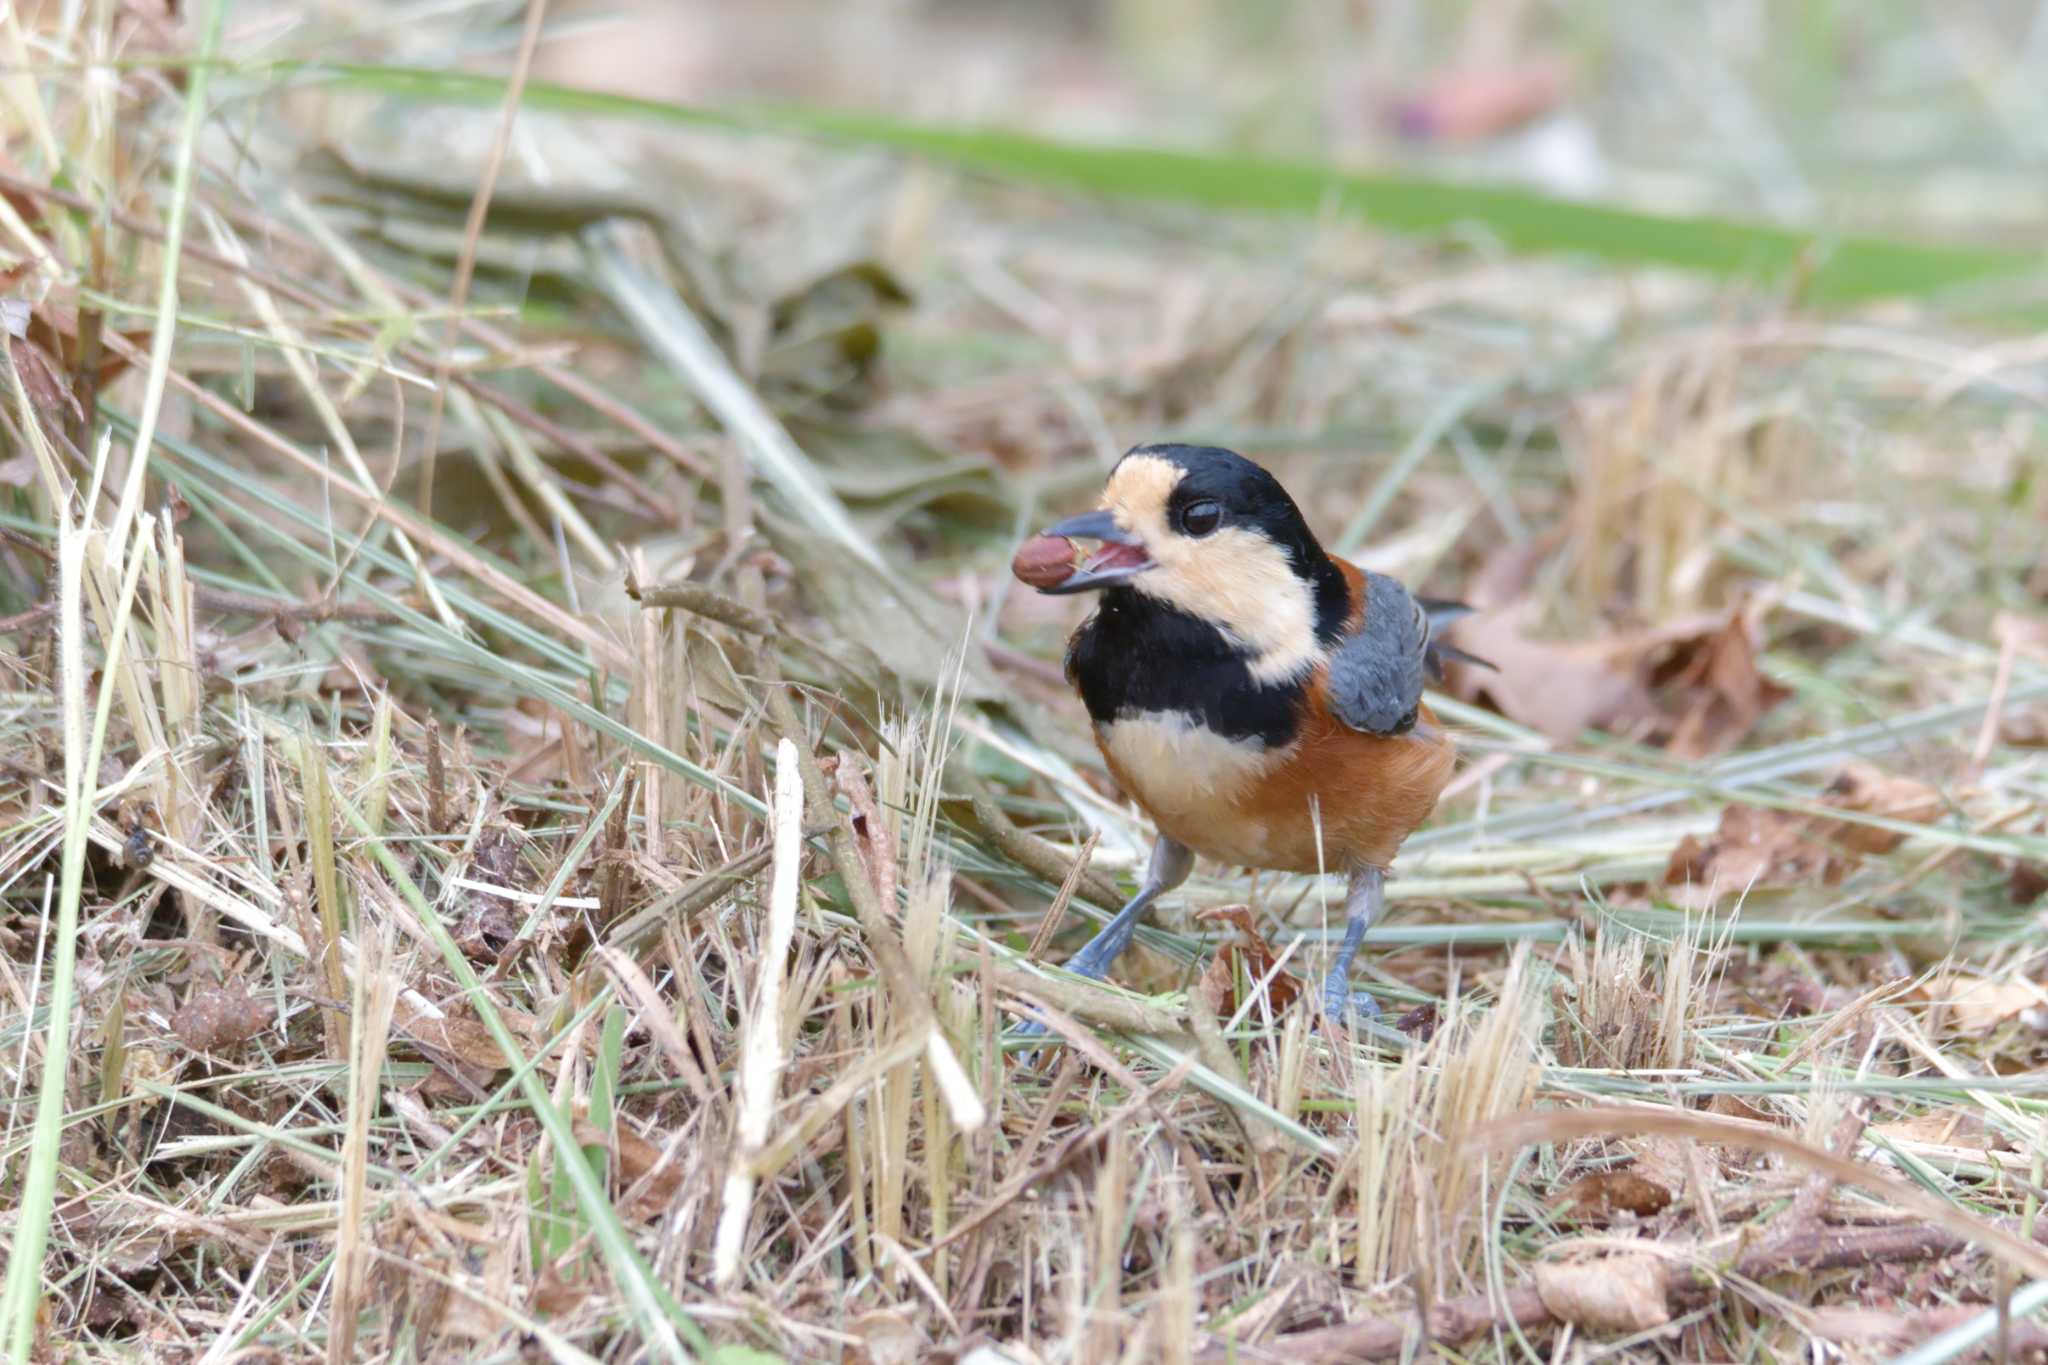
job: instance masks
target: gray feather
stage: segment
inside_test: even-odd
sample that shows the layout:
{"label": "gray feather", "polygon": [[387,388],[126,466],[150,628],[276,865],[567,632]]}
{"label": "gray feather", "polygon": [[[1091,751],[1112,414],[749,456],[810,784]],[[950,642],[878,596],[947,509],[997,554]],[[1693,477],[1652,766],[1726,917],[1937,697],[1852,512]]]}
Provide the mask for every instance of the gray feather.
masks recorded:
{"label": "gray feather", "polygon": [[1404,734],[1414,727],[1432,656],[1429,615],[1401,584],[1383,574],[1364,574],[1364,615],[1361,627],[1338,647],[1328,671],[1328,698],[1331,711],[1345,725],[1363,732],[1382,736]]}

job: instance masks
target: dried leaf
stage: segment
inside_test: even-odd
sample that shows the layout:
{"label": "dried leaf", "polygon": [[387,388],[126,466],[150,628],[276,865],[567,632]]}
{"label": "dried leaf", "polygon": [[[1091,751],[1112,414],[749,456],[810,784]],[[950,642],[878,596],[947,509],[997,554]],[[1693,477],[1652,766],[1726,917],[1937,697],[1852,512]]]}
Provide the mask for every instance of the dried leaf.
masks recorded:
{"label": "dried leaf", "polygon": [[1558,1319],[1589,1331],[1619,1333],[1644,1331],[1664,1325],[1670,1317],[1665,1288],[1666,1261],[1652,1255],[1621,1255],[1571,1263],[1540,1263],[1534,1267],[1534,1283],[1546,1308]]}
{"label": "dried leaf", "polygon": [[1961,1033],[1979,1035],[1990,1033],[2009,1020],[2019,1017],[2036,1031],[2048,1031],[2048,992],[2023,978],[2000,981],[1951,975],[1938,978],[1927,984],[1923,998],[1946,1005],[1950,1029]]}
{"label": "dried leaf", "polygon": [[[393,1030],[432,1052],[444,1053],[461,1063],[493,1072],[509,1065],[502,1051],[483,1022],[451,1008],[444,1009],[443,1018],[435,1019],[411,1004],[401,994],[394,1008]],[[501,1006],[498,1013],[515,1035],[531,1035],[531,1019]]]}
{"label": "dried leaf", "polygon": [[1653,685],[1675,689],[1678,716],[1664,745],[1676,756],[1694,758],[1722,752],[1747,737],[1764,714],[1791,695],[1790,690],[1764,677],[1757,667],[1757,647],[1743,612],[1732,612],[1718,628],[1679,642],[1675,654],[1654,671]]}
{"label": "dried leaf", "polygon": [[171,1030],[180,1041],[197,1053],[224,1052],[249,1041],[274,1025],[277,1014],[273,1003],[252,998],[242,980],[234,979],[220,985],[194,988],[170,1021]]}
{"label": "dried leaf", "polygon": [[[1851,764],[1832,781],[1821,798],[1828,804],[1841,809],[1923,824],[1933,822],[1942,812],[1944,802],[1936,789],[1914,779],[1887,774],[1867,764]],[[1900,832],[1847,822],[1816,822],[1816,833],[1858,854],[1881,854],[1891,852],[1906,836]]]}
{"label": "dried leaf", "polygon": [[1728,1094],[1717,1094],[1710,1100],[1707,1109],[1709,1113],[1745,1121],[1769,1124],[1780,1124],[1784,1122],[1783,1115],[1762,1108],[1741,1096]]}
{"label": "dried leaf", "polygon": [[1638,730],[1657,717],[1655,702],[1634,665],[1630,651],[1609,644],[1534,640],[1526,633],[1534,624],[1538,609],[1533,601],[1525,600],[1503,609],[1466,618],[1452,627],[1451,640],[1461,648],[1495,664],[1497,673],[1460,665],[1451,674],[1451,689],[1461,700],[1490,703],[1504,715],[1561,743],[1575,740],[1588,728],[1619,732]]}
{"label": "dried leaf", "polygon": [[82,410],[49,354],[33,340],[24,340],[14,344],[11,352],[17,373],[32,404],[44,421],[61,424],[82,421]]}
{"label": "dried leaf", "polygon": [[925,1342],[909,1309],[900,1306],[869,1311],[848,1325],[860,1344],[843,1346],[840,1357],[841,1365],[909,1365],[926,1357]]}
{"label": "dried leaf", "polygon": [[1816,883],[1831,885],[1839,881],[1845,866],[1832,849],[1808,837],[1810,821],[1804,814],[1732,804],[1725,809],[1714,836],[1704,842],[1689,834],[1673,852],[1664,877],[1674,903],[1690,909],[1707,909],[1724,897],[1745,895],[1751,888]]}
{"label": "dried leaf", "polygon": [[1620,1216],[1648,1218],[1662,1211],[1672,1203],[1674,1196],[1669,1188],[1636,1172],[1625,1170],[1607,1170],[1590,1173],[1577,1179],[1560,1191],[1553,1202],[1553,1208],[1563,1216],[1580,1221],[1609,1222]]}
{"label": "dried leaf", "polygon": [[584,1305],[593,1292],[593,1286],[586,1280],[569,1280],[559,1265],[551,1262],[544,1267],[535,1281],[529,1300],[530,1307],[543,1318],[558,1318],[572,1313]]}
{"label": "dried leaf", "polygon": [[1490,703],[1507,716],[1560,742],[1575,740],[1586,729],[1596,729],[1662,745],[1681,757],[1696,757],[1730,748],[1749,734],[1760,718],[1790,694],[1758,671],[1757,623],[1742,608],[1702,613],[1643,630],[1617,633],[1601,639],[1551,640],[1532,638],[1541,610],[1526,586],[1553,546],[1530,542],[1501,548],[1473,575],[1467,596],[1482,610],[1450,627],[1452,643],[1497,665],[1497,672],[1457,664],[1449,675],[1450,690],[1463,700]]}
{"label": "dried leaf", "polygon": [[1895,1142],[1909,1142],[1936,1146],[1984,1150],[2002,1150],[2010,1146],[1993,1133],[1981,1116],[1960,1108],[1951,1108],[1905,1119],[1871,1125],[1868,1130],[1871,1135]]}
{"label": "dried leaf", "polygon": [[1278,957],[1260,935],[1248,905],[1233,905],[1197,912],[1197,920],[1225,922],[1237,931],[1234,937],[1220,945],[1197,985],[1216,1015],[1226,1018],[1235,1013],[1241,1002],[1237,988],[1240,981],[1257,984],[1272,973],[1266,988],[1274,1012],[1285,1010],[1301,995],[1301,981],[1283,969],[1276,972]]}
{"label": "dried leaf", "polygon": [[622,1187],[631,1188],[652,1171],[656,1174],[635,1201],[634,1212],[645,1219],[663,1214],[681,1184],[684,1172],[680,1159],[662,1166],[663,1149],[621,1124],[609,1133],[584,1119],[578,1119],[573,1126],[576,1141],[587,1146],[602,1146],[608,1153]]}
{"label": "dried leaf", "polygon": [[[1889,853],[1905,837],[1900,832],[1798,812],[1734,805],[1725,808],[1715,834],[1706,842],[1689,834],[1672,853],[1664,878],[1675,903],[1694,909],[1709,908],[1723,897],[1743,895],[1752,888],[1837,883],[1862,855]],[[1857,763],[1840,772],[1822,795],[1822,802],[1835,808],[1919,823],[1932,822],[1944,807],[1939,793],[1925,784]]]}
{"label": "dried leaf", "polygon": [[[80,315],[76,310],[47,302],[35,310],[28,327],[28,339],[42,350],[52,363],[53,375],[74,376],[81,372],[83,346],[80,339]],[[128,369],[128,361],[111,346],[102,346],[94,382],[102,389],[111,384]],[[114,333],[135,349],[146,350],[151,342],[151,332],[145,329]],[[69,388],[68,379],[62,382]]]}

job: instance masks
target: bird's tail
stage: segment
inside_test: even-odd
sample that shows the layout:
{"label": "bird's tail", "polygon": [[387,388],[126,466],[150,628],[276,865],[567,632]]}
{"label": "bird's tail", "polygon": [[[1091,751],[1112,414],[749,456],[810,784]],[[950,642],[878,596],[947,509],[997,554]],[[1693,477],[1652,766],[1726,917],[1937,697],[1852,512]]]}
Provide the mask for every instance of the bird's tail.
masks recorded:
{"label": "bird's tail", "polygon": [[1430,632],[1425,649],[1425,661],[1433,677],[1440,681],[1443,677],[1444,660],[1452,660],[1498,672],[1497,665],[1439,638],[1440,632],[1452,623],[1477,610],[1466,603],[1445,599],[1418,597],[1417,601],[1422,610]]}

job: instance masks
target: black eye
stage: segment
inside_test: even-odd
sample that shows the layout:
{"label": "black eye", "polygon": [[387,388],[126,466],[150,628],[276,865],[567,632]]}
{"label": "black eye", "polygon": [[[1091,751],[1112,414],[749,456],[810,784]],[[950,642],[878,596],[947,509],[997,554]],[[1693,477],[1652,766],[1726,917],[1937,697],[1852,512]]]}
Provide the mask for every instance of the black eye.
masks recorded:
{"label": "black eye", "polygon": [[1192,537],[1206,536],[1218,528],[1223,518],[1222,508],[1216,501],[1204,499],[1190,503],[1183,509],[1180,520],[1182,532]]}

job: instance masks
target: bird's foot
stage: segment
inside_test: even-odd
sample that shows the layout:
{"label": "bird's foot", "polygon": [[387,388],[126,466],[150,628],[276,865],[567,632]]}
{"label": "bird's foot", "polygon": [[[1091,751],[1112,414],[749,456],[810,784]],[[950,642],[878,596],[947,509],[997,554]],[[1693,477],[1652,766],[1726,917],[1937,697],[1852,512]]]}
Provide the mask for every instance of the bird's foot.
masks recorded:
{"label": "bird's foot", "polygon": [[[1007,1037],[1013,1039],[1030,1039],[1043,1036],[1048,1032],[1046,1024],[1034,1019],[1025,1019],[1015,1023],[1007,1031]],[[1030,1056],[1036,1054],[1027,1054],[1027,1060]]]}
{"label": "bird's foot", "polygon": [[1321,1003],[1326,1021],[1333,1026],[1358,1021],[1377,1023],[1382,1018],[1382,1010],[1376,999],[1364,989],[1351,987],[1346,973],[1332,972],[1325,979],[1321,988]]}

